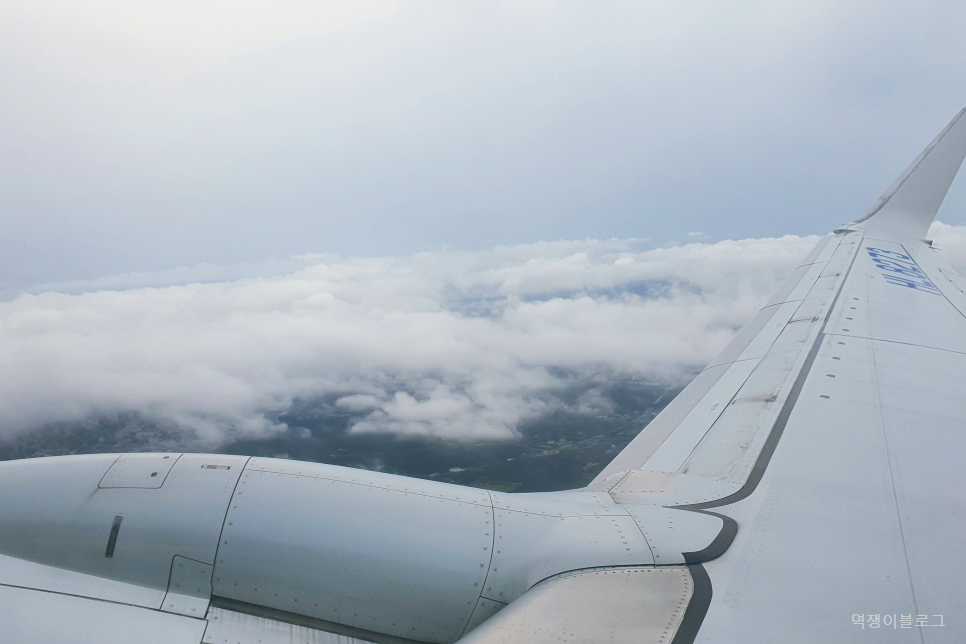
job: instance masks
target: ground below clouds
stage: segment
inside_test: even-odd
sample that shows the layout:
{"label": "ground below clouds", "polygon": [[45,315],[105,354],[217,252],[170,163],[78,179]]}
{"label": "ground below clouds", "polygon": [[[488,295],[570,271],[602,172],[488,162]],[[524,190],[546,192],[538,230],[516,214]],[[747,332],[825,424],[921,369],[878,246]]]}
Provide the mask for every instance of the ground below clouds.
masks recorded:
{"label": "ground below clouds", "polygon": [[[240,439],[221,446],[216,452],[255,456],[288,458],[378,471],[500,491],[538,492],[584,487],[683,387],[625,380],[609,383],[601,392],[596,385],[589,385],[610,404],[605,414],[563,407],[521,425],[518,438],[499,441],[461,441],[431,437],[349,432],[355,416],[324,400],[299,401],[279,417],[289,429],[268,439]],[[135,412],[112,417],[102,417],[81,422],[54,424],[0,444],[0,460],[76,454],[159,451],[199,451],[197,441],[176,426],[147,419]],[[589,389],[576,386],[569,392],[574,398]]]}

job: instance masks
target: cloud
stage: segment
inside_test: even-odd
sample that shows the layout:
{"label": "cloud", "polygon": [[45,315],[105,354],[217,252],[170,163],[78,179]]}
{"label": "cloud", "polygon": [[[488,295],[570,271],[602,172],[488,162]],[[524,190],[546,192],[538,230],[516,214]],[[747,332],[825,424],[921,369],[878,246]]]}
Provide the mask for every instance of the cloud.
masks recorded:
{"label": "cloud", "polygon": [[962,273],[966,273],[966,226],[957,226],[946,224],[940,221],[934,221],[927,234],[927,238],[932,239],[935,246],[940,248],[947,260]]}
{"label": "cloud", "polygon": [[[640,240],[585,240],[502,247],[487,251],[421,253],[413,256],[347,259],[326,256],[282,276],[86,292],[25,294],[0,305],[0,417],[5,438],[50,424],[132,412],[166,424],[210,447],[238,437],[266,437],[287,429],[278,417],[298,400],[326,399],[350,418],[349,430],[473,440],[512,438],[522,422],[568,405],[583,413],[599,413],[609,405],[591,386],[569,403],[563,392],[573,385],[623,377],[679,383],[713,357],[754,313],[818,238],[787,236],[647,249]],[[935,224],[935,234],[956,258],[966,259],[966,228]]]}

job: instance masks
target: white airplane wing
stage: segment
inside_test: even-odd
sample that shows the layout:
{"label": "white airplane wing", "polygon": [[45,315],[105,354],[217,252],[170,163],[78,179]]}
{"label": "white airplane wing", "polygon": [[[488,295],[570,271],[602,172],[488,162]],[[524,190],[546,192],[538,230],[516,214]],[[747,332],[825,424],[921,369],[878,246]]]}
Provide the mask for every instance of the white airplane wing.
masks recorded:
{"label": "white airplane wing", "polygon": [[72,456],[0,463],[0,643],[290,644],[563,642],[660,644],[881,641],[966,642],[966,548],[966,283],[924,236],[966,153],[964,109],[864,217],[827,235],[759,314],[711,364],[585,489],[543,494],[507,494],[313,463],[219,455],[163,454]]}
{"label": "white airplane wing", "polygon": [[[607,492],[619,505],[657,505],[713,513],[726,518],[717,542],[686,557],[695,586],[679,626],[661,632],[675,642],[858,642],[874,629],[884,641],[966,642],[966,547],[966,292],[966,281],[924,237],[966,153],[966,110],[962,111],[864,217],[825,236],[771,300],[723,352],[602,471],[589,489]],[[520,600],[467,638],[469,642],[525,641],[506,637],[529,623],[567,624],[560,634],[583,632],[584,641],[629,641],[654,619],[615,601],[581,614],[564,596]],[[608,639],[601,622],[627,626],[628,639]],[[648,605],[648,590],[641,589],[629,604]],[[609,595],[588,582],[587,599]]]}

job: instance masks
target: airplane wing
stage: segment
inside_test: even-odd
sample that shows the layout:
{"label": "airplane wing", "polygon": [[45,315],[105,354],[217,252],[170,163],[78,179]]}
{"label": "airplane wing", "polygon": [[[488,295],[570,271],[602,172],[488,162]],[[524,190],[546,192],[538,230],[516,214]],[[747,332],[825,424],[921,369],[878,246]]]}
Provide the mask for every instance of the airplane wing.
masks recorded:
{"label": "airplane wing", "polygon": [[654,644],[877,641],[934,643],[966,641],[966,552],[962,546],[966,512],[966,283],[924,236],[966,153],[966,110],[962,111],[865,216],[826,235],[746,329],[584,489],[540,494],[509,494],[313,463],[223,455],[161,454],[68,456],[0,463],[0,643],[290,644],[566,642]]}
{"label": "airplane wing", "polygon": [[[673,642],[844,642],[875,636],[898,642],[961,642],[966,638],[966,553],[962,538],[966,515],[966,281],[924,237],[966,153],[966,109],[923,152],[866,215],[826,236],[732,343],[607,466],[589,487],[628,507],[655,505],[723,517],[718,542],[685,557],[694,589],[678,596],[688,605],[682,619],[659,633]],[[572,578],[568,589],[537,586],[543,594],[526,595],[466,638],[467,642],[527,641],[511,635],[541,623],[539,642],[566,635],[568,641],[634,641],[654,619],[631,606],[654,606],[651,589],[614,586],[610,593],[624,599],[595,604],[591,598],[609,597],[597,578],[581,586]],[[590,610],[582,612],[567,595],[584,594]]]}

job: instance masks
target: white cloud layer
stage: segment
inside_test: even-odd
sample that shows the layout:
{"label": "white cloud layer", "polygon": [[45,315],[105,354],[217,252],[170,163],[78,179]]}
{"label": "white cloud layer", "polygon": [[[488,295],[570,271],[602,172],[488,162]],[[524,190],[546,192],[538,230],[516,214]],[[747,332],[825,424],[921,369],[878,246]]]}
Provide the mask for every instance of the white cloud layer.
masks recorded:
{"label": "white cloud layer", "polygon": [[[51,423],[132,411],[180,427],[209,446],[242,436],[268,436],[285,428],[274,419],[296,399],[326,397],[357,419],[350,430],[465,439],[511,438],[519,424],[564,403],[554,395],[576,379],[627,376],[649,380],[680,381],[715,355],[818,239],[788,236],[647,249],[641,240],[579,241],[531,244],[478,252],[436,252],[404,257],[349,259],[326,256],[299,259],[306,266],[278,277],[88,292],[25,294],[0,305],[0,417],[5,438]],[[966,228],[935,223],[931,233],[954,261],[966,264]],[[601,405],[590,392],[576,403],[582,409]]]}

